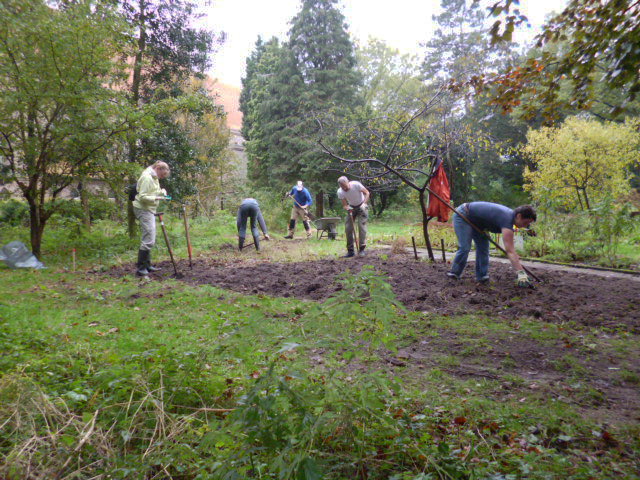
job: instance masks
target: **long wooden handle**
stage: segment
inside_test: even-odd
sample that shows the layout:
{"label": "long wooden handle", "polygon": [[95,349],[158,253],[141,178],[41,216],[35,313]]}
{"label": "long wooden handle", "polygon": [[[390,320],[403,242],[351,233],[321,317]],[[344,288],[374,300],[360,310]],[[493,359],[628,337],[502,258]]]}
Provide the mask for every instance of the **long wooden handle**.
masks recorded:
{"label": "long wooden handle", "polygon": [[168,236],[165,225],[164,223],[162,214],[158,214],[165,241],[166,244],[169,252],[172,263],[174,268],[174,272],[177,277],[178,274],[177,267],[173,254],[170,244]]}
{"label": "long wooden handle", "polygon": [[356,248],[359,252],[359,241],[358,236],[356,230],[355,222],[352,213],[348,209],[347,213],[350,218],[352,226],[353,236],[355,242]]}
{"label": "long wooden handle", "polygon": [[310,220],[314,220],[315,219],[315,215],[314,215],[303,207],[297,201],[294,196],[289,194],[289,195],[293,200],[297,206],[301,209],[305,210],[306,214],[306,215]]}

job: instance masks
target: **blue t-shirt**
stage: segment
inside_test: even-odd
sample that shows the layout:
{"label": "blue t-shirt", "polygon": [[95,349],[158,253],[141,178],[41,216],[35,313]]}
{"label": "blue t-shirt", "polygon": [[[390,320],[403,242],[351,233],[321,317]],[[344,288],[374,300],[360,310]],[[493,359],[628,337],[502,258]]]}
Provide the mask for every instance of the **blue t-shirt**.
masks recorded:
{"label": "blue t-shirt", "polygon": [[515,218],[514,210],[503,205],[487,202],[472,202],[467,204],[469,209],[468,218],[469,220],[482,230],[487,230],[493,233],[501,233],[503,228],[513,230]]}
{"label": "blue t-shirt", "polygon": [[298,203],[301,206],[312,205],[312,198],[310,193],[305,187],[300,191],[294,186],[290,193]]}

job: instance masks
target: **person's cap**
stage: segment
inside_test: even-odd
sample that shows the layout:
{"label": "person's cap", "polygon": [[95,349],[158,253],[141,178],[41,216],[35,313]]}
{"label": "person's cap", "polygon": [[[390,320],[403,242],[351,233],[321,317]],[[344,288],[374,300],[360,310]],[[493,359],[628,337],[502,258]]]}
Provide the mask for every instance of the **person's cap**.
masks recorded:
{"label": "person's cap", "polygon": [[302,181],[298,181],[296,187],[298,191],[302,191],[303,189],[303,183]]}

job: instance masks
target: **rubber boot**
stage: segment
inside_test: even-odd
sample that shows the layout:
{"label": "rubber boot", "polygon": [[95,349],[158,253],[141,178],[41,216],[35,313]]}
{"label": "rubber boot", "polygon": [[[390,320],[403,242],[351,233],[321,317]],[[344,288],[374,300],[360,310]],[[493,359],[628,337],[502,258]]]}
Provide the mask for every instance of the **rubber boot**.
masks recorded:
{"label": "rubber boot", "polygon": [[291,218],[289,225],[289,231],[288,235],[283,238],[287,239],[293,239],[295,230],[296,220],[292,219]]}
{"label": "rubber boot", "polygon": [[367,245],[364,245],[359,247],[359,251],[358,255],[362,257],[366,256],[365,250],[366,246]]}
{"label": "rubber boot", "polygon": [[310,226],[308,221],[303,221],[304,229],[305,229],[307,238],[309,238],[311,237],[311,233]]}
{"label": "rubber boot", "polygon": [[342,257],[345,258],[350,258],[355,256],[355,254],[353,250],[348,250],[347,254]]}
{"label": "rubber boot", "polygon": [[148,252],[146,264],[146,267],[149,272],[155,272],[161,270],[161,268],[152,266],[151,263],[151,252],[150,250],[146,252]]}
{"label": "rubber boot", "polygon": [[149,250],[141,250],[141,248],[138,252],[137,268],[136,273],[137,276],[146,276],[150,274],[147,268],[147,259],[149,258],[148,253],[149,255]]}
{"label": "rubber boot", "polygon": [[254,244],[256,251],[260,251],[260,237],[258,236],[253,236],[254,242]]}
{"label": "rubber boot", "polygon": [[240,251],[242,251],[245,240],[245,237],[238,237],[238,247]]}

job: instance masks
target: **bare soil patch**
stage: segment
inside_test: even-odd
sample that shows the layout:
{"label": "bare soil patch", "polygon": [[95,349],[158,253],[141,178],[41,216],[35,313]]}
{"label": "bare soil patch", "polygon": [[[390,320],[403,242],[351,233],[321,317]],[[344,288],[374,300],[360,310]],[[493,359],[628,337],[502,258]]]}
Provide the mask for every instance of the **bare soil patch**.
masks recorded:
{"label": "bare soil patch", "polygon": [[[640,348],[625,354],[591,349],[579,341],[580,333],[597,330],[606,338],[640,333],[640,295],[638,282],[622,278],[611,278],[581,273],[534,270],[542,280],[535,290],[518,288],[514,283],[514,273],[507,265],[492,263],[490,268],[491,282],[487,285],[476,284],[471,263],[461,281],[452,281],[445,276],[448,265],[415,260],[405,255],[371,255],[365,258],[336,259],[291,263],[274,263],[253,257],[229,260],[196,259],[191,270],[186,261],[179,261],[180,280],[190,285],[211,285],[242,293],[301,298],[322,301],[340,289],[335,277],[348,270],[356,273],[365,265],[371,265],[387,276],[399,300],[410,310],[446,316],[475,314],[500,319],[514,327],[511,335],[492,338],[491,332],[484,336],[485,346],[474,349],[469,340],[449,330],[439,330],[436,336],[416,332],[416,341],[395,354],[381,354],[379,367],[418,381],[434,367],[458,377],[496,380],[500,384],[491,395],[496,398],[550,397],[576,404],[584,414],[604,422],[623,423],[640,419],[640,398],[637,380],[640,376]],[[517,320],[522,318],[562,325],[566,333],[553,344],[538,342],[518,332]],[[153,275],[158,280],[169,278],[173,272],[172,264],[164,261],[162,273]],[[111,275],[130,275],[132,268],[119,267],[110,271]],[[453,364],[441,361],[446,356],[458,358],[458,362]],[[625,370],[632,375],[628,382],[621,374]],[[508,380],[514,376],[523,380],[518,384]],[[355,369],[373,366],[353,365]]]}
{"label": "bare soil patch", "polygon": [[[326,299],[340,288],[334,281],[338,275],[348,270],[356,273],[365,265],[371,265],[387,276],[399,300],[410,310],[436,313],[442,315],[481,314],[506,318],[530,317],[553,323],[568,323],[640,334],[640,283],[631,280],[616,278],[605,278],[585,273],[554,272],[534,270],[543,281],[535,290],[518,288],[514,283],[515,273],[506,265],[492,263],[490,269],[491,281],[487,286],[476,283],[473,276],[473,262],[468,266],[461,281],[452,281],[445,276],[448,265],[414,260],[405,256],[370,256],[364,258],[336,259],[291,263],[276,263],[247,260],[224,261],[213,259],[196,259],[192,270],[184,260],[178,263],[182,281],[194,285],[211,285],[244,293],[321,300]],[[158,279],[170,277],[173,272],[170,262],[164,262],[162,271],[153,276]],[[120,267],[111,271],[112,275],[132,274],[131,267]]]}

